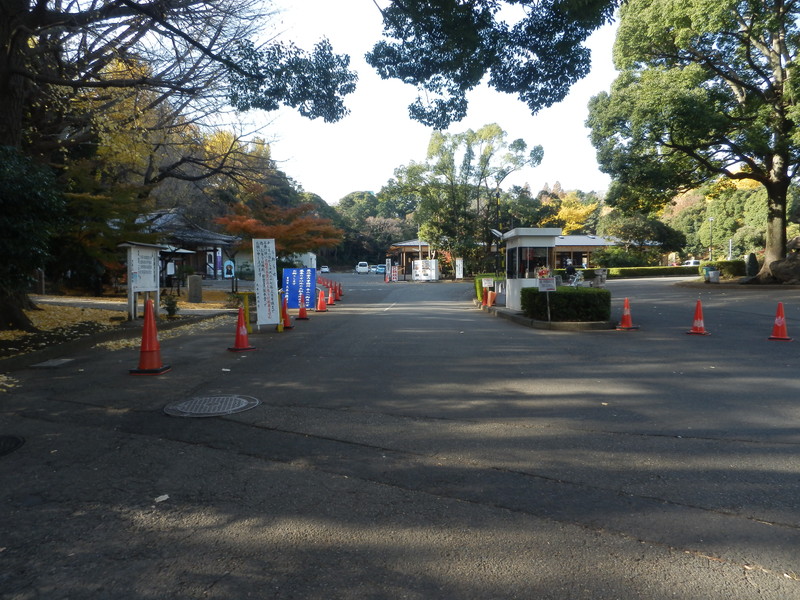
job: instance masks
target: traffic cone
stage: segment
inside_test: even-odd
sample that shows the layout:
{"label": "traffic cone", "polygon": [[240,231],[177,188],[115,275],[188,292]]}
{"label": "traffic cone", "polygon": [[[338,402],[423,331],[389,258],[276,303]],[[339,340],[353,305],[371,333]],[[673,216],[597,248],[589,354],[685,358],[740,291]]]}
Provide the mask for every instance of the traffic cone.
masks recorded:
{"label": "traffic cone", "polygon": [[319,292],[317,305],[316,312],[324,312],[328,310],[326,304],[324,291],[320,289]]}
{"label": "traffic cone", "polygon": [[772,335],[767,339],[771,340],[786,341],[792,341],[792,338],[788,337],[786,322],[784,315],[783,305],[780,301],[778,304]]}
{"label": "traffic cone", "polygon": [[704,335],[710,335],[710,332],[706,331],[704,326],[704,322],[701,301],[698,299],[696,306],[694,317],[693,325],[691,330],[687,332],[687,334]]}
{"label": "traffic cone", "polygon": [[335,305],[335,293],[332,285],[328,288],[329,290],[327,304],[328,305],[330,306]]}
{"label": "traffic cone", "polygon": [[624,299],[623,313],[621,322],[617,325],[616,330],[635,330],[639,329],[639,326],[634,326],[632,323],[631,313],[630,311],[629,298]]}
{"label": "traffic cone", "polygon": [[299,312],[296,320],[309,320],[307,313],[305,297],[302,293],[300,296],[300,301]]}
{"label": "traffic cone", "polygon": [[288,310],[288,299],[284,294],[282,305],[282,310],[281,314],[283,329],[292,329],[293,325]]}
{"label": "traffic cone", "polygon": [[337,285],[337,289],[338,297],[341,298],[344,294],[342,286],[340,282],[338,282]]}
{"label": "traffic cone", "polygon": [[244,313],[242,306],[239,309],[234,348],[229,346],[228,350],[234,352],[247,351],[257,349],[249,344],[246,323],[245,324]]}
{"label": "traffic cone", "polygon": [[495,292],[491,290],[488,291],[487,307],[492,307],[494,304],[496,296]]}
{"label": "traffic cone", "polygon": [[341,287],[338,283],[334,282],[332,288],[334,291],[335,301],[340,301],[341,299]]}
{"label": "traffic cone", "polygon": [[169,371],[172,367],[163,365],[160,356],[160,345],[157,338],[157,333],[154,315],[153,300],[149,299],[145,304],[145,308],[142,338],[140,352],[140,359],[138,368],[129,370],[129,374],[157,375]]}
{"label": "traffic cone", "polygon": [[481,289],[483,290],[481,302],[481,306],[488,306],[488,288],[485,287]]}

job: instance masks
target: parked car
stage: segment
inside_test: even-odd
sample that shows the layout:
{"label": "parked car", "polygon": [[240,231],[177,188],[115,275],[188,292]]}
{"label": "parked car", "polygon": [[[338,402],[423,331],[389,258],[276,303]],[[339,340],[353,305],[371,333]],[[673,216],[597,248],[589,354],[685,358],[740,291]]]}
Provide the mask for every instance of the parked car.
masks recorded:
{"label": "parked car", "polygon": [[385,274],[386,272],[386,265],[384,264],[380,265],[377,265],[376,267],[376,271],[374,271],[378,274]]}
{"label": "parked car", "polygon": [[369,272],[374,273],[378,272],[377,271],[377,265],[370,265],[369,268]]}
{"label": "parked car", "polygon": [[369,273],[369,264],[364,261],[360,261],[362,262],[358,262],[355,268],[355,272],[358,274],[367,273]]}
{"label": "parked car", "polygon": [[700,266],[701,262],[700,260],[687,260],[683,262],[682,266]]}
{"label": "parked car", "polygon": [[323,273],[329,273],[330,271],[330,270],[328,266],[321,266],[320,268],[320,272]]}

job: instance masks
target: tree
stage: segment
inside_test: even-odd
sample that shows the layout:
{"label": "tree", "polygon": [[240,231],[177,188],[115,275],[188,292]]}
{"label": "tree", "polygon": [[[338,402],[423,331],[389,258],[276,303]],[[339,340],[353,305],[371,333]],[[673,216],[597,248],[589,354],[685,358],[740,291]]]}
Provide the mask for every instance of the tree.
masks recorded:
{"label": "tree", "polygon": [[597,212],[599,205],[597,202],[585,202],[575,191],[567,192],[561,203],[556,219],[562,223],[561,225],[563,234],[569,234],[573,233],[584,232],[587,222],[593,214]]}
{"label": "tree", "polygon": [[232,214],[215,220],[230,234],[242,236],[248,244],[253,238],[275,238],[276,249],[279,255],[286,257],[296,253],[315,251],[319,248],[334,247],[341,241],[342,231],[334,227],[330,220],[321,218],[315,214],[315,206],[311,203],[300,203],[294,206],[283,206],[271,197],[264,186],[254,184],[247,190],[245,201],[236,206]]}
{"label": "tree", "polygon": [[700,0],[678,3],[667,0],[629,0],[620,9],[620,24],[615,47],[615,63],[621,72],[610,91],[591,99],[589,122],[601,169],[614,177],[607,201],[621,208],[650,212],[661,207],[677,193],[721,176],[734,180],[753,180],[765,188],[767,213],[765,260],[759,279],[770,279],[769,264],[784,257],[786,249],[787,191],[800,161],[800,137],[795,127],[798,86],[791,75],[798,50],[800,5],[779,0]]}
{"label": "tree", "polygon": [[[349,58],[334,55],[324,39],[311,53],[305,53],[290,44],[272,43],[257,47],[252,41],[259,33],[258,29],[271,15],[257,0],[223,0],[219,2],[155,0],[139,3],[129,0],[99,0],[95,2],[55,3],[34,3],[3,0],[0,4],[0,45],[4,50],[0,59],[0,144],[22,146],[27,112],[33,116],[67,112],[70,97],[86,90],[151,89],[158,98],[169,97],[174,105],[200,110],[210,102],[217,107],[226,98],[240,109],[255,107],[271,110],[282,104],[298,108],[303,115],[335,120],[346,114],[340,99],[352,91],[356,75],[348,70]],[[63,134],[60,145],[82,135],[84,128],[44,118],[50,132]],[[139,73],[132,73],[126,63],[132,58],[147,67]]]}
{"label": "tree", "polygon": [[367,59],[383,78],[396,78],[417,86],[421,94],[408,109],[412,118],[438,129],[446,129],[451,122],[462,120],[467,110],[466,93],[484,80],[498,91],[515,94],[535,112],[562,100],[572,84],[587,74],[590,66],[589,51],[583,44],[590,33],[612,17],[616,2],[607,0],[472,0],[423,0],[412,2],[394,0],[383,11],[384,35],[394,41],[385,40],[376,44]]}
{"label": "tree", "polygon": [[57,189],[53,175],[48,169],[38,166],[13,148],[0,147],[0,249],[3,259],[0,263],[0,329],[34,330],[33,325],[23,311],[28,305],[26,292],[36,269],[44,267],[48,253],[50,239],[60,225],[63,212],[63,200]]}

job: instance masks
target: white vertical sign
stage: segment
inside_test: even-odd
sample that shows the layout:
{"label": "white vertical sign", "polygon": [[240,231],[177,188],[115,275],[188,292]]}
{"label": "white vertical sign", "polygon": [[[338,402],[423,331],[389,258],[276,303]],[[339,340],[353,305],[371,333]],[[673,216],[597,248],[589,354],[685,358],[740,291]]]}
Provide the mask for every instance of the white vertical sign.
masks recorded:
{"label": "white vertical sign", "polygon": [[455,279],[464,279],[464,265],[463,258],[455,258]]}
{"label": "white vertical sign", "polygon": [[257,325],[279,324],[280,320],[280,313],[275,243],[274,239],[253,239],[253,262],[255,274],[254,286],[257,315]]}

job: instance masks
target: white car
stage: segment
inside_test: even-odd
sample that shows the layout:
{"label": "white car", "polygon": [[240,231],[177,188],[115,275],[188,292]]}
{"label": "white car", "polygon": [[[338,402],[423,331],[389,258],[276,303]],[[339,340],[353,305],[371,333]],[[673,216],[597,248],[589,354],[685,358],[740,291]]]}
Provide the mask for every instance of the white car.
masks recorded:
{"label": "white car", "polygon": [[320,272],[323,273],[329,273],[330,271],[330,270],[328,266],[321,266],[320,268]]}
{"label": "white car", "polygon": [[363,274],[369,273],[369,265],[366,261],[362,261],[356,264],[355,271],[358,275],[359,274],[365,273]]}
{"label": "white car", "polygon": [[683,262],[682,266],[700,266],[701,262],[700,260],[687,260]]}

